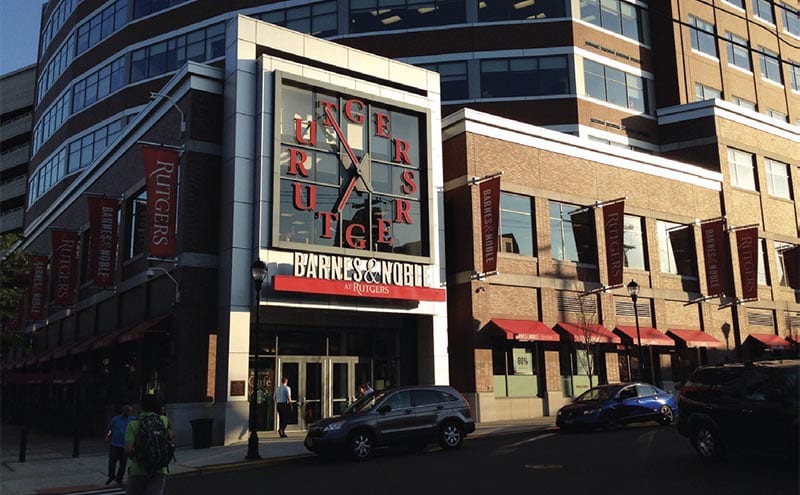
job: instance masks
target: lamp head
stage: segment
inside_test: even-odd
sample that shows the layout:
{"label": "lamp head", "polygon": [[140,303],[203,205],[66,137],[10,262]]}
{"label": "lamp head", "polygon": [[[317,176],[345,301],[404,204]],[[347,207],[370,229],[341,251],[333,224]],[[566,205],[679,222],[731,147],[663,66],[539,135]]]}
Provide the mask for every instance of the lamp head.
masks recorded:
{"label": "lamp head", "polygon": [[267,271],[267,267],[265,263],[259,259],[258,259],[253,262],[251,269],[251,276],[257,289],[260,289],[261,286],[266,277]]}
{"label": "lamp head", "polygon": [[154,275],[154,270],[150,267],[148,267],[145,274],[148,279],[153,278],[155,274]]}
{"label": "lamp head", "polygon": [[632,279],[626,286],[628,293],[633,300],[635,301],[638,295],[640,288],[639,284],[634,280]]}

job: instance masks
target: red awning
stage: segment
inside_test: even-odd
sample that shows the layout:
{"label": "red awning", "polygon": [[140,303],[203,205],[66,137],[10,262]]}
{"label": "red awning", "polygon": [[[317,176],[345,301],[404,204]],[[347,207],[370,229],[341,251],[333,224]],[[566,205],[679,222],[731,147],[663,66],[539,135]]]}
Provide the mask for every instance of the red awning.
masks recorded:
{"label": "red awning", "polygon": [[124,332],[119,336],[118,341],[120,344],[143,339],[146,332],[157,332],[153,328],[170,315],[165,315],[144,322],[134,326]]}
{"label": "red awning", "polygon": [[609,330],[601,325],[597,324],[589,324],[585,330],[581,325],[571,323],[559,322],[555,328],[559,328],[567,333],[577,342],[583,342],[590,338],[590,342],[599,343],[610,343],[617,344],[621,343],[620,338]]}
{"label": "red awning", "polygon": [[100,336],[94,336],[82,341],[70,350],[70,354],[74,355],[82,353],[87,351],[91,349],[93,344],[100,339]]}
{"label": "red awning", "polygon": [[100,335],[98,339],[92,343],[91,348],[93,350],[111,346],[116,343],[119,336],[127,330],[127,328],[123,328]]}
{"label": "red awning", "polygon": [[758,342],[761,345],[770,350],[787,350],[791,348],[790,343],[786,340],[775,334],[771,334],[751,333],[744,342],[749,340]]}
{"label": "red awning", "polygon": [[54,359],[62,358],[70,354],[72,350],[80,344],[78,343],[73,343],[63,346],[55,351],[53,355]]}
{"label": "red awning", "polygon": [[[655,328],[651,327],[643,327],[639,326],[639,335],[642,345],[673,346],[675,345],[674,340],[670,338]],[[615,332],[626,340],[630,339],[634,345],[638,345],[637,330],[636,326],[625,326],[619,325],[615,327]]]}
{"label": "red awning", "polygon": [[542,322],[534,320],[491,319],[490,323],[492,323],[505,333],[508,340],[529,341],[538,341],[557,342],[561,339],[556,332]]}
{"label": "red awning", "polygon": [[667,335],[678,341],[683,342],[688,347],[724,348],[725,346],[721,341],[703,331],[699,330],[673,329],[668,329]]}

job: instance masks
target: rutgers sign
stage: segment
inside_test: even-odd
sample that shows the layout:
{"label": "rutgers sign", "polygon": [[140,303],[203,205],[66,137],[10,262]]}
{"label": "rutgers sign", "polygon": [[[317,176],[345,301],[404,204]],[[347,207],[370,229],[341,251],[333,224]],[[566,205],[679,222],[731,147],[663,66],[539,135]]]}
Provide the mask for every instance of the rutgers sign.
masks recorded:
{"label": "rutgers sign", "polygon": [[430,238],[428,212],[428,118],[424,111],[375,100],[362,95],[349,94],[333,89],[322,88],[278,74],[276,78],[276,100],[282,108],[276,112],[276,157],[274,181],[275,200],[273,244],[291,249],[312,250],[346,249],[373,254],[381,253],[425,257],[430,257]]}

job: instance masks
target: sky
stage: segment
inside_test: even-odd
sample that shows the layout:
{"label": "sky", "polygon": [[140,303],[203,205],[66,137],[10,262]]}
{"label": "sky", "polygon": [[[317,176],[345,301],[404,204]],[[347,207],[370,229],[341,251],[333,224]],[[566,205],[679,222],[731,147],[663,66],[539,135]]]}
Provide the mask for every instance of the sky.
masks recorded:
{"label": "sky", "polygon": [[0,75],[8,73],[36,62],[40,21],[41,7],[45,2],[41,0],[0,0]]}

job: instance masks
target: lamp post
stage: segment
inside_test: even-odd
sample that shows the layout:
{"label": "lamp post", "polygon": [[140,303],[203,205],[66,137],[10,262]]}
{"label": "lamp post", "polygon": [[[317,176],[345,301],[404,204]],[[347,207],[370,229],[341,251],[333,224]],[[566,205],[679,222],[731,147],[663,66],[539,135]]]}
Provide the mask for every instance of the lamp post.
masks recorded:
{"label": "lamp post", "polygon": [[258,258],[251,266],[251,276],[254,283],[256,304],[255,313],[255,330],[254,335],[251,341],[252,350],[254,355],[254,384],[250,399],[249,416],[249,423],[250,435],[248,441],[248,447],[246,457],[247,460],[253,460],[260,459],[259,448],[259,441],[257,433],[257,398],[259,367],[259,340],[260,318],[260,292],[267,272],[267,268],[265,263]]}
{"label": "lamp post", "polygon": [[638,351],[638,362],[639,380],[644,381],[642,351],[642,350],[637,303],[640,287],[635,280],[631,280],[627,285],[627,290],[632,300],[634,309],[637,339]]}

